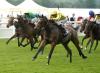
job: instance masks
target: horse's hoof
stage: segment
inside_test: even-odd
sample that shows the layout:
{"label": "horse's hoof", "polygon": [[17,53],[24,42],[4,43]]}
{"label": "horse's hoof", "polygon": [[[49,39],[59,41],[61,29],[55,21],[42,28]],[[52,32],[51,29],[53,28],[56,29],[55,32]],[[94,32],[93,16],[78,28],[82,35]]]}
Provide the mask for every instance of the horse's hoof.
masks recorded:
{"label": "horse's hoof", "polygon": [[86,59],[87,57],[88,56],[83,56],[83,59]]}
{"label": "horse's hoof", "polygon": [[34,47],[34,49],[38,49],[38,47]]}

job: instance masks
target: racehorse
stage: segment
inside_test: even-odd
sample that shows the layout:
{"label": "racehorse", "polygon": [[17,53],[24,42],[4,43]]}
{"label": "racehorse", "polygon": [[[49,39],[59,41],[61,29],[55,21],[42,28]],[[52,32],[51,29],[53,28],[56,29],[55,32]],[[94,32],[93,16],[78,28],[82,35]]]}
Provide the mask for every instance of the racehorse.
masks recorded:
{"label": "racehorse", "polygon": [[[81,27],[80,30],[80,32],[83,32],[83,30],[85,35],[83,38],[82,41],[81,45],[82,44],[83,45],[84,40],[90,37],[90,34],[86,34],[86,32],[84,31],[87,23],[87,19],[84,19],[80,27]],[[86,48],[87,48],[90,42],[90,40],[89,40],[86,46]]]}
{"label": "racehorse", "polygon": [[[29,39],[29,42],[27,44],[23,45],[24,47],[30,43],[31,47],[31,49],[32,51],[34,47],[35,50],[34,45],[36,43],[37,39],[34,33],[33,35],[34,30],[35,32],[34,27],[35,25],[31,23],[28,23],[26,19],[25,21],[21,15],[18,15],[16,19],[18,20],[14,22],[13,23],[14,17],[10,17],[7,27],[14,25],[16,29],[17,34],[16,32],[15,34],[11,39],[17,36],[19,38],[20,35],[21,36],[23,37],[21,42],[20,45],[22,45],[22,43],[25,38]],[[18,39],[18,40],[19,40],[20,39]],[[34,39],[34,40],[33,41],[33,39]],[[19,36],[18,36],[18,35],[19,35]]]}
{"label": "racehorse", "polygon": [[87,58],[83,53],[81,50],[80,45],[79,47],[79,42],[78,38],[77,33],[73,28],[69,26],[65,28],[68,30],[68,33],[66,37],[64,37],[62,32],[63,28],[58,25],[57,24],[56,22],[52,20],[48,20],[45,16],[41,16],[40,18],[39,16],[39,19],[35,27],[35,29],[37,32],[38,33],[42,36],[42,39],[39,48],[38,46],[38,50],[34,57],[33,56],[32,60],[35,60],[40,52],[40,51],[44,49],[44,48],[47,44],[51,44],[51,49],[48,56],[48,65],[50,62],[50,60],[55,47],[56,47],[57,44],[62,44],[63,45],[65,49],[68,53],[70,56],[70,62],[72,62],[72,52],[70,48],[69,49],[68,44],[71,40],[73,42],[76,47],[78,51],[80,56],[84,59]]}
{"label": "racehorse", "polygon": [[100,25],[95,22],[87,21],[89,20],[85,19],[83,25],[82,23],[81,30],[79,31],[84,31],[85,35],[86,33],[85,38],[84,36],[82,43],[84,40],[85,39],[90,37],[89,41],[88,42],[86,48],[88,46],[91,41],[91,43],[89,53],[91,53],[92,45],[93,47],[94,40],[96,40],[96,44],[94,49],[95,51],[98,45],[98,40],[100,40],[100,34],[99,36],[100,31],[99,27],[100,29]]}
{"label": "racehorse", "polygon": [[8,44],[12,39],[17,37],[18,39],[18,46],[21,46],[21,43],[19,42],[19,38],[22,34],[22,29],[18,23],[17,21],[13,21],[17,18],[10,16],[8,19],[7,28],[9,28],[9,27],[14,25],[15,29],[15,33],[6,43]]}

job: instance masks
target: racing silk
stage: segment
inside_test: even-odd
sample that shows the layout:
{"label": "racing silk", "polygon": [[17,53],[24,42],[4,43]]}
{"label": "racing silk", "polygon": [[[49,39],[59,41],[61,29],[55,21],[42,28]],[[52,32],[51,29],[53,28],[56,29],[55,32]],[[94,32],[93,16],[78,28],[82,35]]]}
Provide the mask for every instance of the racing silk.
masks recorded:
{"label": "racing silk", "polygon": [[95,19],[96,23],[100,24],[100,14],[96,14]]}
{"label": "racing silk", "polygon": [[56,21],[58,21],[66,19],[66,18],[62,13],[58,13],[54,15],[49,16],[51,17],[49,18],[52,19]]}
{"label": "racing silk", "polygon": [[38,18],[37,19],[38,14],[37,13],[33,13],[30,12],[26,13],[25,14],[25,20],[26,18],[29,22],[33,23],[37,22]]}
{"label": "racing silk", "polygon": [[94,22],[95,21],[95,17],[90,16],[88,20],[92,22]]}
{"label": "racing silk", "polygon": [[30,20],[38,16],[38,14],[29,12],[28,15],[25,16],[25,18]]}

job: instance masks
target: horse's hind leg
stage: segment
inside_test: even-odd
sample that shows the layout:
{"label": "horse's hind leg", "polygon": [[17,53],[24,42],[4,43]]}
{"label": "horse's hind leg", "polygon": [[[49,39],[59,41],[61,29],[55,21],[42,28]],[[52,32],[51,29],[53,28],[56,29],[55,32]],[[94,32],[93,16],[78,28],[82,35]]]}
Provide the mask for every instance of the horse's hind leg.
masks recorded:
{"label": "horse's hind leg", "polygon": [[52,54],[56,45],[57,44],[53,43],[51,44],[51,48],[48,58],[48,65],[49,65]]}
{"label": "horse's hind leg", "polygon": [[91,53],[92,45],[93,47],[94,40],[92,38],[91,43],[89,53]]}
{"label": "horse's hind leg", "polygon": [[85,35],[82,40],[82,43],[81,44],[83,45],[84,40],[88,38],[89,37]]}
{"label": "horse's hind leg", "polygon": [[86,45],[86,49],[87,48],[91,41],[91,39],[89,39]]}
{"label": "horse's hind leg", "polygon": [[[26,37],[22,37],[22,39],[20,43],[21,46],[25,47],[31,43],[28,41],[27,42],[26,44],[23,44],[23,42],[25,38]],[[28,38],[26,39],[28,40]]]}
{"label": "horse's hind leg", "polygon": [[34,46],[34,42],[33,37],[29,37],[29,41],[31,46],[31,51],[32,51],[34,47],[35,50]]}
{"label": "horse's hind leg", "polygon": [[98,45],[98,40],[96,40],[96,44],[94,50],[95,51]]}
{"label": "horse's hind leg", "polygon": [[78,38],[73,38],[72,42],[73,42],[76,47],[78,51],[80,56],[82,56],[82,58],[87,58],[83,53],[81,50],[80,45],[79,47],[79,42]]}
{"label": "horse's hind leg", "polygon": [[63,43],[63,45],[65,49],[67,52],[67,57],[70,53],[70,64],[72,61],[72,52],[70,48],[65,44],[67,43]]}

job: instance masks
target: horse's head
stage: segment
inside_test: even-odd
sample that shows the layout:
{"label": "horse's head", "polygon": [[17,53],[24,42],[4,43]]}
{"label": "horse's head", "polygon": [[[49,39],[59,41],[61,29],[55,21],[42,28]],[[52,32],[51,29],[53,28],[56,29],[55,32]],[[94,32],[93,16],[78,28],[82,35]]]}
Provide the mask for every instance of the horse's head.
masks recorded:
{"label": "horse's head", "polygon": [[18,22],[22,22],[23,20],[23,16],[21,15],[17,15]]}
{"label": "horse's head", "polygon": [[80,33],[81,31],[82,33],[85,29],[86,25],[88,21],[87,19],[84,19],[81,25]]}
{"label": "horse's head", "polygon": [[7,28],[8,28],[13,25],[14,21],[15,18],[11,16],[9,17],[8,18]]}
{"label": "horse's head", "polygon": [[25,16],[21,15],[17,15],[18,23],[23,24],[29,23],[28,22],[28,20],[23,17]]}
{"label": "horse's head", "polygon": [[89,34],[91,30],[92,31],[94,27],[94,26],[96,23],[95,22],[87,21],[87,25],[85,27],[84,32],[85,34]]}

